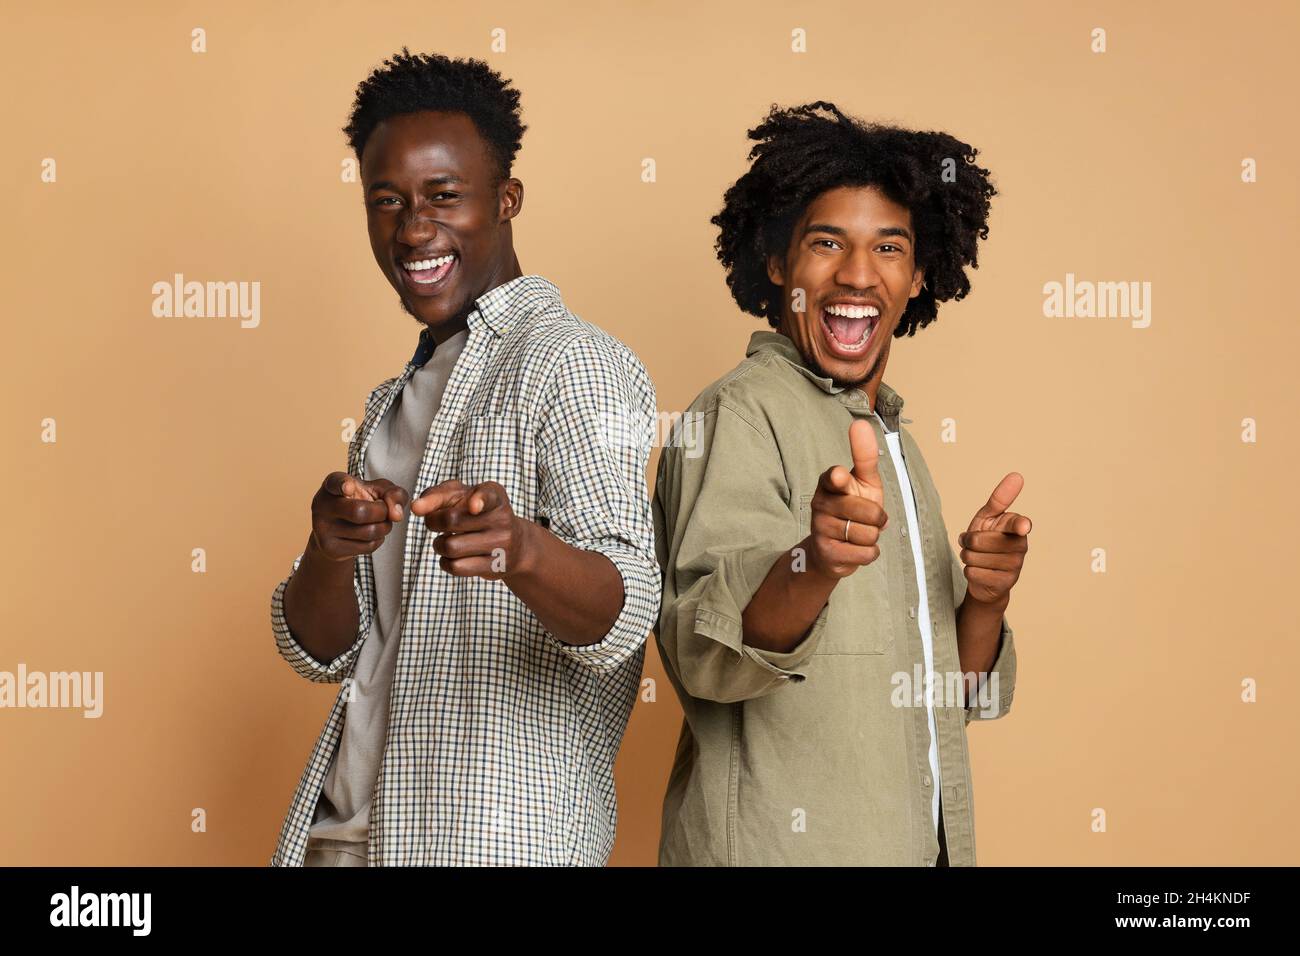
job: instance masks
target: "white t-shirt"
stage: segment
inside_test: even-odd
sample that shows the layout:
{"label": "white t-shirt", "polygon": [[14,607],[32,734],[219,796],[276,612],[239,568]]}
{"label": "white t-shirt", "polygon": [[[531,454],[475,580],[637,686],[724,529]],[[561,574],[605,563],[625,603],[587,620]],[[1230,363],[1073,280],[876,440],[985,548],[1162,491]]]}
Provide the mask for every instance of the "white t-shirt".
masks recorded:
{"label": "white t-shirt", "polygon": [[[933,673],[933,634],[930,622],[922,547],[922,541],[915,501],[901,447],[899,432],[890,432],[882,419],[876,414],[884,432],[891,459],[894,463],[905,507],[908,535],[912,548],[919,599],[917,617],[924,653],[924,675]],[[940,779],[933,691],[938,678],[930,678],[928,687],[924,687],[930,735],[929,760],[933,784],[932,809],[934,824],[937,834],[939,822]]]}

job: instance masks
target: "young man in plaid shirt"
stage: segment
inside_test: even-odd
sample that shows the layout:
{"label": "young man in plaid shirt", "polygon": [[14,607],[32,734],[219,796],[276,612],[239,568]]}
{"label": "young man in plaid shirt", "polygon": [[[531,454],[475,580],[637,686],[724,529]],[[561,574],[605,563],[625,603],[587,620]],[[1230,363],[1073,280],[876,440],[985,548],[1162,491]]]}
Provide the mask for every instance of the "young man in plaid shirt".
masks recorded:
{"label": "young man in plaid shirt", "polygon": [[410,55],[405,48],[361,83],[346,133],[359,161],[370,241],[378,265],[420,327],[418,346],[401,374],[378,385],[367,401],[364,422],[349,447],[348,471],[329,474],[312,501],[312,530],[306,547],[272,597],[272,620],[279,652],[308,680],[344,683],[292,800],[272,865],[604,864],[613,846],[616,816],[613,764],[639,684],[646,636],[657,616],[661,586],[644,472],[649,442],[612,435],[611,422],[653,422],[656,396],[643,366],[625,345],[566,310],[556,286],[540,276],[523,274],[512,244],[512,223],[522,208],[523,185],[509,174],[523,132],[517,91],[481,61]]}

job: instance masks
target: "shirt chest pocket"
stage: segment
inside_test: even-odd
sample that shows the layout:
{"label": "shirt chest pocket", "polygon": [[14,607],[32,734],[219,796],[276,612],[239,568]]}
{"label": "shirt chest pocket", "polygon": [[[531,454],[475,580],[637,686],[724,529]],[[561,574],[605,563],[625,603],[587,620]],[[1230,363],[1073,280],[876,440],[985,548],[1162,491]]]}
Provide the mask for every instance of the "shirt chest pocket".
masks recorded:
{"label": "shirt chest pocket", "polygon": [[535,520],[536,496],[535,486],[537,473],[535,445],[528,419],[509,415],[483,415],[467,418],[463,425],[460,444],[460,464],[454,477],[469,486],[491,481],[499,484],[504,488],[513,511],[521,517]]}
{"label": "shirt chest pocket", "polygon": [[[886,555],[883,551],[876,560],[840,580],[831,596],[825,631],[818,644],[816,655],[882,655],[893,646],[893,628],[888,599]],[[810,534],[812,493],[800,497],[799,516],[800,536]]]}

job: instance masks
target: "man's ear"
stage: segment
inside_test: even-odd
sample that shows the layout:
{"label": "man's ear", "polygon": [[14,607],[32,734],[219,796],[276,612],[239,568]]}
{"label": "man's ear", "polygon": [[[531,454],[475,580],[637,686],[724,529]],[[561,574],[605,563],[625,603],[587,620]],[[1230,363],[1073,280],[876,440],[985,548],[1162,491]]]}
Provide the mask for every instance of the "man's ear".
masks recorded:
{"label": "man's ear", "polygon": [[517,216],[521,210],[523,199],[523,184],[519,179],[511,177],[502,181],[498,188],[499,206],[501,221],[508,221]]}
{"label": "man's ear", "polygon": [[911,290],[909,294],[909,298],[914,298],[919,295],[924,283],[924,270],[920,268],[915,268],[912,280]]}
{"label": "man's ear", "polygon": [[777,286],[784,286],[784,262],[782,258],[774,254],[769,254],[766,258],[766,270],[770,281]]}

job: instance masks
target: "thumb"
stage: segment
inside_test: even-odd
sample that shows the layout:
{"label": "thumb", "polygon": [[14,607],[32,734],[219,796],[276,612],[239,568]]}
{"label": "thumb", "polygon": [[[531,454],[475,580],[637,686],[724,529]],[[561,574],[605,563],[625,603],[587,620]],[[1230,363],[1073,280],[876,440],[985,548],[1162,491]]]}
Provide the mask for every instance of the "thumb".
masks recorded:
{"label": "thumb", "polygon": [[496,482],[487,482],[474,487],[468,503],[469,514],[479,515],[499,507],[506,502],[503,489]]}
{"label": "thumb", "polygon": [[1014,472],[1005,476],[999,483],[990,496],[988,500],[976,513],[968,530],[979,530],[976,526],[990,519],[995,519],[1007,511],[1023,488],[1024,481],[1023,476]]}
{"label": "thumb", "polygon": [[387,503],[389,519],[393,521],[401,520],[410,501],[410,495],[404,488],[387,479],[376,479],[371,484],[371,490],[381,500]]}
{"label": "thumb", "polygon": [[362,479],[345,472],[334,472],[327,476],[324,485],[326,491],[333,495],[360,500],[373,501],[376,497],[370,490],[370,483]]}
{"label": "thumb", "polygon": [[858,481],[872,486],[883,491],[883,486],[878,472],[879,451],[874,431],[870,423],[863,419],[858,419],[853,422],[849,430],[850,449],[853,462],[852,474]]}

